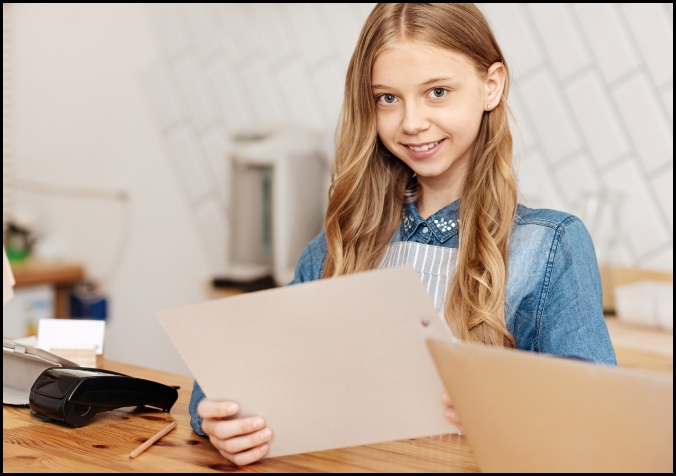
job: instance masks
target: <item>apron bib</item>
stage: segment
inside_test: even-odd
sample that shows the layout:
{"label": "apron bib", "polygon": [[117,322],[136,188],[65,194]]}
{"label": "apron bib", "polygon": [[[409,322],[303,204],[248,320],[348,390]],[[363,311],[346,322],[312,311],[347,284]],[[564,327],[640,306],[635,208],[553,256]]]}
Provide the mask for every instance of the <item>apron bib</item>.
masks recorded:
{"label": "apron bib", "polygon": [[458,256],[458,249],[442,247],[413,242],[398,242],[389,244],[378,268],[386,268],[407,265],[412,265],[421,278],[421,282],[425,287],[438,313],[443,317],[443,312],[446,293],[450,280],[455,272]]}

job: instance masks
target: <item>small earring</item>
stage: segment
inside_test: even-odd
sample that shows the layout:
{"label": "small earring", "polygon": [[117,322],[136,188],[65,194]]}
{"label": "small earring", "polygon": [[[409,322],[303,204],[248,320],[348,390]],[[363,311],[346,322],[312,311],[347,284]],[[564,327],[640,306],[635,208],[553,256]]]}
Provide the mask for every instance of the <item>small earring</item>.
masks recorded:
{"label": "small earring", "polygon": [[491,104],[488,104],[487,107],[489,110],[491,108]]}

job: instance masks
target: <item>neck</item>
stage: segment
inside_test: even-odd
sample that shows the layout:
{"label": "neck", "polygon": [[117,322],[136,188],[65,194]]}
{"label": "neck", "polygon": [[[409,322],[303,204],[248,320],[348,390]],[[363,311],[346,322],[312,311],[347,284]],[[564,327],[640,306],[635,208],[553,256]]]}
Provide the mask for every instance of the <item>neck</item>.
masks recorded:
{"label": "neck", "polygon": [[420,198],[416,204],[419,213],[425,219],[446,206],[461,198],[462,190],[467,174],[467,163],[450,168],[443,176],[429,177],[424,177],[418,176],[418,183],[421,188]]}

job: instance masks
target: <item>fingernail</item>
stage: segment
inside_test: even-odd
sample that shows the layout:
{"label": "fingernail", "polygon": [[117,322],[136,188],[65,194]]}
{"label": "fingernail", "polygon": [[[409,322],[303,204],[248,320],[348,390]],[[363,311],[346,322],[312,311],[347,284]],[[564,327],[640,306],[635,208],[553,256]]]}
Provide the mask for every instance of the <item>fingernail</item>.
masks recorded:
{"label": "fingernail", "polygon": [[259,446],[259,449],[261,453],[265,453],[268,449],[268,445],[266,444]]}
{"label": "fingernail", "polygon": [[271,435],[271,430],[269,429],[264,429],[260,434],[260,439],[263,440],[267,440]]}
{"label": "fingernail", "polygon": [[264,425],[264,423],[263,419],[259,418],[253,421],[253,426],[255,429],[260,428]]}
{"label": "fingernail", "polygon": [[238,405],[233,403],[228,406],[227,409],[229,413],[236,413],[238,409]]}

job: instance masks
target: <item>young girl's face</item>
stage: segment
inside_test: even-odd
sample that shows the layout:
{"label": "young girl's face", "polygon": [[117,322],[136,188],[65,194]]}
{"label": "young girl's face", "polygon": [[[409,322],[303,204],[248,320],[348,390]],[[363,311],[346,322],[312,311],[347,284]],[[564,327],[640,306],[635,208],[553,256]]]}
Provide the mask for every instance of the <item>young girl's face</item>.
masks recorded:
{"label": "young girl's face", "polygon": [[489,80],[480,76],[471,60],[461,54],[424,43],[405,41],[379,54],[374,64],[371,83],[376,105],[378,135],[388,150],[405,163],[418,175],[418,180],[434,182],[439,185],[463,178],[476,139],[483,114],[494,92]]}

